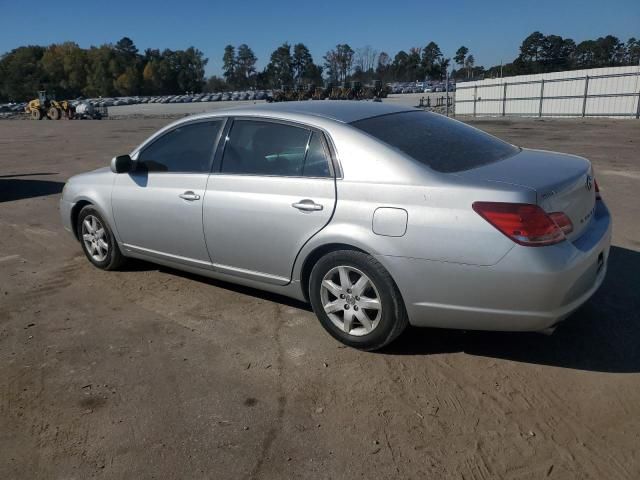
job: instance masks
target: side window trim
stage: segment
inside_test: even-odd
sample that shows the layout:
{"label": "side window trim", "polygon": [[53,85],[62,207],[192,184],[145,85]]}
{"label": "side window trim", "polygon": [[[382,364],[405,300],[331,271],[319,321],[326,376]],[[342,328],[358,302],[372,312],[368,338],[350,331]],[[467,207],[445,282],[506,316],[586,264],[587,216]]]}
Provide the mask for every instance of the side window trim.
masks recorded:
{"label": "side window trim", "polygon": [[209,165],[209,169],[204,171],[189,171],[177,172],[151,171],[147,173],[158,174],[210,174],[210,173],[215,161],[215,156],[219,144],[228,122],[228,117],[208,117],[182,122],[154,137],[148,142],[140,146],[134,153],[134,161],[135,171],[140,171],[138,163],[141,155],[149,148],[162,138],[180,128],[182,128],[200,123],[204,123],[221,121],[223,126],[219,129],[210,154]]}
{"label": "side window trim", "polygon": [[304,177],[304,171],[306,167],[307,160],[309,153],[310,148],[311,140],[313,137],[314,132],[311,130],[309,130],[309,134],[306,143],[305,147],[305,151],[302,163],[302,167],[301,176]]}
{"label": "side window trim", "polygon": [[216,174],[221,172],[222,163],[222,159],[227,143],[229,139],[229,132],[230,132],[234,122],[234,117],[225,117],[225,123],[220,133],[216,146],[214,150],[214,156],[210,172],[211,175]]}
{"label": "side window trim", "polygon": [[[211,172],[213,174],[223,175],[265,177],[296,178],[322,179],[335,180],[339,171],[336,167],[338,161],[335,157],[333,148],[331,148],[325,132],[313,126],[293,121],[286,120],[268,117],[254,116],[234,116],[228,118],[216,150],[216,154],[214,160],[214,165]],[[320,135],[324,150],[328,163],[330,175],[325,177],[307,177],[300,175],[294,176],[270,175],[243,173],[222,173],[222,161],[227,144],[230,139],[228,135],[236,121],[255,121],[280,124],[308,130],[310,134],[307,140],[307,147],[314,132]],[[306,150],[303,165],[306,160],[308,149]]]}

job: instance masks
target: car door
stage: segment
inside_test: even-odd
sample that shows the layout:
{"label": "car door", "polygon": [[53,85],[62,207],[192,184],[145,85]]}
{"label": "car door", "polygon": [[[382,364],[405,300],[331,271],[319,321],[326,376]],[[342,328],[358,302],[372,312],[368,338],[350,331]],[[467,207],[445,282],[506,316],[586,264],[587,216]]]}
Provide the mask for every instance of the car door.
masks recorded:
{"label": "car door", "polygon": [[112,194],[112,206],[116,227],[126,251],[202,268],[212,268],[204,237],[202,225],[202,208],[216,144],[222,131],[224,119],[207,119],[182,124],[166,132],[141,149],[135,158],[135,172],[117,175]]}
{"label": "car door", "polygon": [[236,118],[230,128],[216,166],[207,186],[203,215],[205,237],[216,271],[274,284],[285,284],[289,282],[295,259],[302,246],[330,221],[336,201],[335,178],[326,138],[320,131],[288,123],[254,119]]}

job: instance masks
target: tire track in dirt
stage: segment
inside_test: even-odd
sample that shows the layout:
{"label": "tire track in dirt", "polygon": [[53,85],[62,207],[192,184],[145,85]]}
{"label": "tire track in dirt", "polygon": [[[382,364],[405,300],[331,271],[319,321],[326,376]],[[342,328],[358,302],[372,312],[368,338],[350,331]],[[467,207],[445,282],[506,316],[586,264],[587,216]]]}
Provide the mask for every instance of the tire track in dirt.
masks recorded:
{"label": "tire track in dirt", "polygon": [[[488,418],[496,420],[490,427],[503,429],[508,428],[510,422],[504,422],[514,408],[513,400],[506,392],[490,390],[494,383],[488,384],[488,379],[470,375],[462,369],[436,357],[415,357],[426,361],[406,362],[393,357],[386,357],[387,375],[395,385],[394,400],[408,412],[402,418],[419,417],[424,431],[437,438],[453,435],[454,443],[448,447],[437,446],[433,454],[437,458],[448,458],[448,464],[453,459],[452,469],[465,478],[477,480],[486,480],[499,474],[495,462],[495,450],[483,448],[482,442],[478,440],[486,437],[487,431],[481,433],[477,430],[481,417],[484,421]],[[520,409],[528,409],[531,403],[523,398],[518,401]],[[504,371],[496,371],[495,378],[509,377]],[[514,445],[520,458],[527,452],[521,451],[522,447]],[[475,426],[461,430],[462,425],[469,425],[475,418]],[[459,459],[451,456],[454,448],[460,452]],[[433,464],[431,468],[438,468],[439,459]],[[425,392],[427,395],[417,395],[416,392]],[[468,446],[465,439],[473,442]],[[470,447],[473,453],[467,453]]]}
{"label": "tire track in dirt", "polygon": [[[543,394],[537,387],[533,392],[523,379],[520,383],[524,396],[544,398],[544,412],[554,412],[546,417],[538,424],[540,432],[545,440],[552,442],[557,450],[564,451],[571,459],[570,464],[579,465],[581,469],[575,474],[583,476],[587,472],[600,472],[601,478],[614,479],[630,479],[634,477],[622,462],[610,453],[603,455],[605,448],[601,448],[602,438],[585,422],[578,417],[566,400],[559,396],[553,388],[545,389]],[[553,432],[569,433],[577,447],[571,448],[566,441],[559,443]],[[580,455],[580,459],[576,459],[576,454]],[[607,465],[606,469],[602,469],[602,465]],[[536,421],[541,419],[535,417]]]}
{"label": "tire track in dirt", "polygon": [[78,272],[83,267],[75,259],[70,262],[66,262],[62,267],[56,269],[33,287],[23,293],[16,294],[21,297],[26,301],[31,301],[36,300],[44,296],[49,296],[72,285],[76,279],[74,274]]}
{"label": "tire track in dirt", "polygon": [[468,455],[464,458],[464,469],[468,472],[469,476],[462,474],[463,478],[468,478],[472,480],[489,480],[496,477],[489,468],[486,461],[486,458],[479,446],[478,441],[475,441],[473,452]]}
{"label": "tire track in dirt", "polygon": [[259,478],[266,461],[269,459],[269,454],[277,437],[280,435],[283,428],[283,421],[288,400],[284,386],[284,350],[281,337],[281,330],[285,323],[283,316],[283,305],[276,304],[275,327],[273,337],[277,347],[277,353],[275,361],[275,366],[278,373],[277,388],[277,407],[275,417],[272,421],[272,425],[267,432],[262,442],[260,451],[257,457],[257,461],[247,477],[249,479],[255,479]]}

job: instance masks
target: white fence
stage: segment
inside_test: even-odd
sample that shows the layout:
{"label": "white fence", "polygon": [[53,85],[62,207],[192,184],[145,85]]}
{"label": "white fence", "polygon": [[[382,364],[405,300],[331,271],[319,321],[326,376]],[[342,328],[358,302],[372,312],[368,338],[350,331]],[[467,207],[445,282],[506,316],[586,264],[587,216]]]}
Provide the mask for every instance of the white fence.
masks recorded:
{"label": "white fence", "polygon": [[455,115],[492,116],[572,116],[585,117],[598,116],[640,118],[640,65],[629,67],[616,67],[518,76],[461,83],[457,84],[455,100]]}

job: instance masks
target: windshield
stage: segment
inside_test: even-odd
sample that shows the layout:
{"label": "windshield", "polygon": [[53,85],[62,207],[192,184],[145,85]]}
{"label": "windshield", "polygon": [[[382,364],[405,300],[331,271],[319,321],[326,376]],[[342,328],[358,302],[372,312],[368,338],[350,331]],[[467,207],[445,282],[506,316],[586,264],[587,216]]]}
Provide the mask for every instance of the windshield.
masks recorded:
{"label": "windshield", "polygon": [[518,148],[486,133],[441,115],[420,111],[412,111],[378,116],[350,123],[355,127],[375,137],[434,170],[440,172],[449,173],[467,170],[498,161],[520,152]]}

